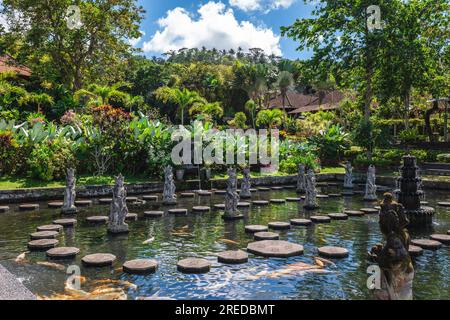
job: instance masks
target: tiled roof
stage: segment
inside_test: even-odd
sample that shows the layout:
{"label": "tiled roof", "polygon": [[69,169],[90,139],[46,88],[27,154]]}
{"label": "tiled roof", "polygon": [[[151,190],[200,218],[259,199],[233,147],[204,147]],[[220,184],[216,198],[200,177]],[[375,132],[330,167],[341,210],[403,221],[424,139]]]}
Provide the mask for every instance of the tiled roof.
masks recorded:
{"label": "tiled roof", "polygon": [[[339,105],[339,103],[343,100],[344,96],[342,92],[336,90],[328,93],[311,95],[307,95],[292,91],[288,92],[285,101],[284,108],[292,111],[288,113],[298,113],[316,111],[321,110],[325,110],[336,109]],[[276,108],[283,109],[283,99],[280,95],[270,101],[270,108]]]}
{"label": "tiled roof", "polygon": [[27,77],[31,76],[32,72],[31,69],[25,66],[22,66],[16,63],[16,61],[11,57],[7,55],[2,55],[4,56],[0,56],[0,72],[11,71],[21,76]]}

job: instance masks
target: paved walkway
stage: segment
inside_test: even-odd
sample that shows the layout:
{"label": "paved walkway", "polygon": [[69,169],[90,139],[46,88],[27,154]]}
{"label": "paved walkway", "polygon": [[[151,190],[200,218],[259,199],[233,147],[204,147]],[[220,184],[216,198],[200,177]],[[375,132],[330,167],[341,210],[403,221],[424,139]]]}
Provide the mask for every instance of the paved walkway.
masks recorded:
{"label": "paved walkway", "polygon": [[36,299],[35,295],[28,290],[21,282],[16,279],[16,277],[7,270],[0,264],[0,300],[34,300]]}

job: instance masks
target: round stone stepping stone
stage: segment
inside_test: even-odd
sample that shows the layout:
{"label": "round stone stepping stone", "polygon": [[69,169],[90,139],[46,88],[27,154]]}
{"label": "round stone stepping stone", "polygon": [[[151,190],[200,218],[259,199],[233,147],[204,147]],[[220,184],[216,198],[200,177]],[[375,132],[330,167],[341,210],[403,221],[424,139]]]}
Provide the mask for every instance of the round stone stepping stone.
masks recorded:
{"label": "round stone stepping stone", "polygon": [[63,206],[63,202],[49,202],[48,204],[48,208],[61,208]]}
{"label": "round stone stepping stone", "polygon": [[110,204],[112,202],[112,198],[102,198],[98,200],[99,204]]}
{"label": "round stone stepping stone", "polygon": [[211,196],[212,194],[212,192],[206,191],[199,191],[196,193],[200,196]]}
{"label": "round stone stepping stone", "polygon": [[224,210],[225,208],[225,204],[215,204],[214,207],[214,209],[220,210]]}
{"label": "round stone stepping stone", "polygon": [[289,190],[296,189],[296,186],[294,185],[287,185],[283,187],[286,189],[291,189]]}
{"label": "round stone stepping stone", "polygon": [[437,204],[440,206],[445,207],[450,207],[450,202],[438,202]]}
{"label": "round stone stepping stone", "polygon": [[78,206],[82,207],[91,206],[92,204],[92,200],[77,200],[76,202],[75,200],[75,205]]}
{"label": "round stone stepping stone", "polygon": [[53,248],[58,244],[58,240],[56,239],[41,239],[37,240],[33,240],[29,242],[28,243],[28,248],[31,250],[44,250],[48,249]]}
{"label": "round stone stepping stone", "polygon": [[328,186],[337,186],[340,185],[336,182],[328,182]]}
{"label": "round stone stepping stone", "polygon": [[270,199],[270,203],[277,204],[283,204],[287,201],[284,199]]}
{"label": "round stone stepping stone", "polygon": [[312,224],[312,221],[309,219],[291,219],[290,222],[292,225],[297,226],[308,226]]}
{"label": "round stone stepping stone", "polygon": [[333,258],[343,258],[348,257],[349,253],[349,251],[347,249],[339,247],[327,246],[322,247],[318,248],[318,251],[319,255],[326,257]]}
{"label": "round stone stepping stone", "polygon": [[450,235],[450,230],[449,231],[448,229],[447,234]]}
{"label": "round stone stepping stone", "polygon": [[30,236],[31,240],[48,239],[55,239],[59,234],[59,232],[55,231],[39,231],[37,232],[31,233]]}
{"label": "round stone stepping stone", "polygon": [[362,208],[358,211],[360,211],[366,214],[379,214],[379,210],[374,208]]}
{"label": "round stone stepping stone", "polygon": [[330,197],[327,195],[320,194],[316,196],[318,197],[316,198],[321,199],[325,199]]}
{"label": "round stone stepping stone", "polygon": [[312,222],[317,223],[329,223],[331,222],[331,218],[327,216],[311,216],[310,218]]}
{"label": "round stone stepping stone", "polygon": [[91,217],[87,217],[86,220],[87,222],[95,224],[104,224],[108,222],[109,218],[108,216],[89,216]]}
{"label": "round stone stepping stone", "polygon": [[381,210],[381,206],[374,206],[375,209],[380,210]]}
{"label": "round stone stepping stone", "polygon": [[222,252],[218,254],[218,262],[230,264],[240,264],[248,262],[248,254],[242,250],[238,250],[232,251],[231,250],[229,251]]}
{"label": "round stone stepping stone", "polygon": [[254,234],[254,240],[258,241],[269,240],[279,240],[279,235],[278,233],[270,232],[258,232]]}
{"label": "round stone stepping stone", "polygon": [[151,218],[162,217],[164,215],[164,211],[146,211],[145,213],[144,211],[144,216],[147,217]]}
{"label": "round stone stepping stone", "polygon": [[414,257],[419,256],[423,254],[423,249],[421,247],[413,245],[409,245],[409,250],[408,250],[410,255]]}
{"label": "round stone stepping stone", "polygon": [[192,209],[193,212],[208,212],[210,211],[210,207],[206,206],[194,206]]}
{"label": "round stone stepping stone", "polygon": [[19,210],[22,211],[31,211],[38,210],[39,208],[39,204],[23,204],[19,205]]}
{"label": "round stone stepping stone", "polygon": [[303,199],[299,198],[294,197],[296,198],[289,197],[291,198],[286,198],[286,201],[289,202],[299,202]]}
{"label": "round stone stepping stone", "polygon": [[328,186],[328,183],[326,182],[318,182],[316,185],[320,187],[324,187]]}
{"label": "round stone stepping stone", "polygon": [[245,231],[248,233],[254,233],[259,232],[268,231],[268,227],[263,225],[248,225],[246,226],[245,227]]}
{"label": "round stone stepping stone", "polygon": [[335,198],[342,197],[342,194],[338,193],[331,193],[327,195],[331,198]]}
{"label": "round stone stepping stone", "polygon": [[248,244],[247,251],[256,255],[267,257],[277,257],[284,258],[294,256],[302,255],[304,251],[303,246],[301,245],[280,240],[262,240],[264,241],[259,241]]}
{"label": "round stone stepping stone", "polygon": [[270,188],[273,190],[283,190],[283,187],[281,186],[274,186]]}
{"label": "round stone stepping stone", "polygon": [[81,250],[75,247],[56,247],[58,248],[53,248],[47,251],[46,253],[47,257],[54,259],[65,259],[74,258],[80,251]]}
{"label": "round stone stepping stone", "polygon": [[185,273],[205,273],[209,272],[211,264],[208,260],[199,258],[188,258],[186,259],[181,260],[177,263],[177,267],[178,271]]}
{"label": "round stone stepping stone", "polygon": [[63,229],[63,225],[51,224],[49,225],[45,225],[37,227],[37,231],[54,231],[59,232]]}
{"label": "round stone stepping stone", "polygon": [[429,205],[429,202],[427,201],[421,201],[420,204],[423,205]]}
{"label": "round stone stepping stone", "polygon": [[76,225],[77,221],[76,219],[72,219],[68,218],[69,219],[58,219],[53,221],[53,224],[62,225],[64,227],[70,227]]}
{"label": "round stone stepping stone", "polygon": [[125,218],[126,221],[137,221],[138,219],[138,214],[134,213],[128,213]]}
{"label": "round stone stepping stone", "polygon": [[271,191],[271,189],[267,187],[258,187],[257,190],[259,191],[266,192]]}
{"label": "round stone stepping stone", "polygon": [[258,192],[258,189],[254,188],[250,188],[249,191],[253,193],[254,192]]}
{"label": "round stone stepping stone", "polygon": [[264,206],[269,204],[269,201],[263,200],[256,200],[251,202],[253,203],[251,204],[258,206]]}
{"label": "round stone stepping stone", "polygon": [[134,259],[136,260],[131,260],[124,263],[123,266],[123,271],[127,273],[134,274],[146,274],[153,273],[156,271],[158,264],[159,263],[155,260],[151,259]]}
{"label": "round stone stepping stone", "polygon": [[96,267],[111,266],[114,262],[116,260],[116,256],[108,253],[98,253],[94,254],[91,254],[87,255],[82,258],[82,262],[85,266]]}
{"label": "round stone stepping stone", "polygon": [[126,202],[137,202],[139,200],[138,197],[130,196],[131,197],[126,197]]}
{"label": "round stone stepping stone", "polygon": [[354,192],[350,191],[344,191],[343,190],[342,195],[346,197],[351,196],[355,195],[354,194]]}
{"label": "round stone stepping stone", "polygon": [[438,241],[444,244],[450,244],[450,235],[442,234],[433,234],[429,237],[433,240]]}
{"label": "round stone stepping stone", "polygon": [[354,217],[359,217],[364,216],[365,213],[363,211],[357,210],[346,210],[343,212],[349,216]]}
{"label": "round stone stepping stone", "polygon": [[239,202],[237,206],[237,207],[241,208],[245,207],[244,208],[250,207],[250,203],[248,202]]}
{"label": "round stone stepping stone", "polygon": [[156,201],[158,200],[158,196],[154,195],[145,195],[141,198],[143,198],[143,200],[150,201]]}
{"label": "round stone stepping stone", "polygon": [[440,248],[441,248],[442,244],[441,242],[435,240],[425,239],[415,239],[411,240],[411,242],[413,245],[418,246],[424,249],[432,250],[436,250]]}
{"label": "round stone stepping stone", "polygon": [[214,194],[221,195],[226,194],[226,190],[216,190],[215,189]]}
{"label": "round stone stepping stone", "polygon": [[195,197],[195,193],[185,192],[183,193],[181,193],[180,196],[184,198],[190,198]]}
{"label": "round stone stepping stone", "polygon": [[10,210],[10,207],[8,206],[0,206],[0,213],[2,213],[6,212]]}
{"label": "round stone stepping stone", "polygon": [[348,215],[343,213],[332,213],[328,214],[329,217],[334,220],[346,220],[348,219]]}
{"label": "round stone stepping stone", "polygon": [[171,214],[181,215],[185,215],[189,212],[188,211],[187,209],[177,208],[175,209],[170,209],[167,211]]}
{"label": "round stone stepping stone", "polygon": [[269,228],[277,230],[284,230],[289,229],[291,228],[291,224],[287,222],[271,222],[269,223],[268,224]]}

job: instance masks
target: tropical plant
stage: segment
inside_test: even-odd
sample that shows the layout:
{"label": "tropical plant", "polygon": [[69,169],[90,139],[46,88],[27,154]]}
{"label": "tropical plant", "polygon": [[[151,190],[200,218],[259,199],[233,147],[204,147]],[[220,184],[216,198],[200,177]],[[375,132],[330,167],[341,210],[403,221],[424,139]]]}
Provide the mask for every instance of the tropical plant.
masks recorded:
{"label": "tropical plant", "polygon": [[131,99],[129,95],[118,89],[125,87],[127,88],[131,86],[129,83],[120,82],[110,86],[102,86],[95,84],[90,85],[87,89],[81,89],[75,92],[74,99],[81,103],[85,103],[89,106],[97,107],[97,106],[109,104],[112,99],[119,101],[124,105]]}
{"label": "tropical plant", "polygon": [[256,121],[257,105],[254,100],[250,99],[245,104],[245,110],[249,113],[251,120],[251,121],[253,128],[256,128]]}
{"label": "tropical plant", "polygon": [[267,110],[262,110],[257,114],[256,125],[259,126],[266,126],[269,128],[274,128],[282,124],[285,117],[286,116],[284,112],[278,109],[265,109]]}
{"label": "tropical plant", "polygon": [[339,163],[343,154],[350,146],[349,134],[345,132],[341,126],[337,125],[333,125],[326,130],[322,131],[318,135],[311,137],[310,143],[315,146],[316,149],[322,163],[327,164],[332,164],[334,165]]}
{"label": "tropical plant", "polygon": [[177,89],[175,89],[174,93],[174,97],[175,101],[179,108],[180,115],[181,121],[181,125],[184,125],[184,112],[186,108],[195,104],[196,103],[206,103],[205,99],[200,96],[197,92],[188,90],[189,89],[184,88],[183,90]]}
{"label": "tropical plant", "polygon": [[203,118],[200,120],[212,121],[216,121],[222,117],[224,112],[220,102],[216,102],[212,103],[197,103],[192,106],[189,110],[190,117],[191,116],[197,116],[198,120],[200,115]]}

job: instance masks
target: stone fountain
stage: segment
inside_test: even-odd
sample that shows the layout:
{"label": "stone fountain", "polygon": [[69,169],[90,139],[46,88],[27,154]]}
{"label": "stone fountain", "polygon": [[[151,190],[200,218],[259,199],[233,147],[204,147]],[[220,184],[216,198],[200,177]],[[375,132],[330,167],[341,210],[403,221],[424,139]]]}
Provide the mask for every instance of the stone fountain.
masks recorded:
{"label": "stone fountain", "polygon": [[168,205],[173,205],[177,203],[176,194],[175,195],[176,188],[173,177],[173,172],[172,168],[169,164],[164,170],[165,179],[164,183],[163,198],[163,204]]}
{"label": "stone fountain", "polygon": [[377,196],[376,175],[376,169],[374,165],[370,165],[368,169],[367,175],[367,179],[366,183],[364,200],[369,201],[375,201],[378,199]]}
{"label": "stone fountain", "polygon": [[306,191],[306,183],[305,170],[306,172],[305,165],[303,164],[299,164],[298,167],[297,183],[297,187],[296,189],[297,193],[304,194]]}
{"label": "stone fountain", "polygon": [[240,199],[239,195],[237,192],[237,180],[236,169],[232,168],[228,168],[228,175],[229,177],[227,181],[227,187],[225,197],[225,211],[222,219],[229,220],[234,220],[243,218],[243,215],[239,212],[238,208],[238,204]]}
{"label": "stone fountain", "polygon": [[247,198],[245,199],[251,198],[251,193],[250,189],[251,189],[250,169],[250,168],[247,167],[243,169],[243,178],[241,182],[241,187],[240,198]]}
{"label": "stone fountain", "polygon": [[319,208],[317,201],[316,179],[315,174],[313,169],[309,169],[306,175],[306,188],[305,203],[304,208],[309,210],[313,210]]}
{"label": "stone fountain", "polygon": [[345,169],[344,185],[342,186],[346,189],[352,189],[354,188],[353,179],[353,169],[352,165],[350,161],[347,161]]}
{"label": "stone fountain", "polygon": [[430,207],[421,206],[421,200],[423,196],[423,191],[418,188],[421,186],[421,179],[417,174],[419,169],[416,163],[416,157],[409,155],[403,157],[403,165],[400,169],[401,175],[396,182],[399,188],[395,192],[399,203],[401,203],[405,209],[405,213],[408,218],[410,227],[420,227],[432,225],[432,220],[435,210]]}
{"label": "stone fountain", "polygon": [[128,215],[128,210],[126,202],[126,196],[127,196],[124,184],[124,177],[120,174],[116,178],[115,184],[113,188],[113,195],[112,202],[110,208],[109,218],[108,223],[108,232],[114,234],[125,233],[129,232],[128,224],[125,223],[126,216]]}
{"label": "stone fountain", "polygon": [[77,209],[75,205],[76,191],[76,184],[75,171],[72,167],[67,170],[66,181],[66,187],[64,195],[64,200],[63,205],[61,211],[62,214],[75,214],[77,213]]}

